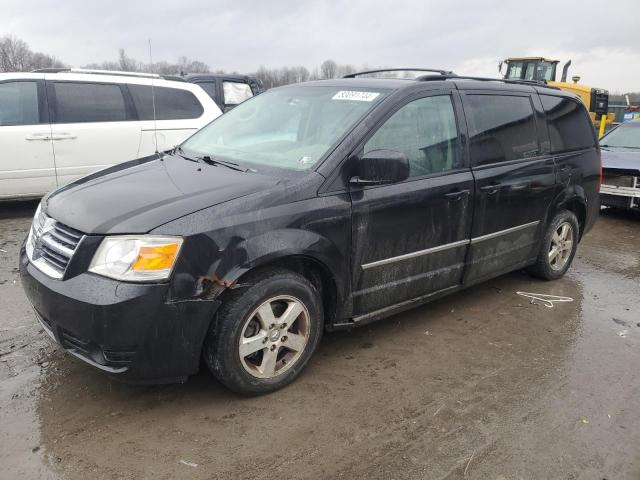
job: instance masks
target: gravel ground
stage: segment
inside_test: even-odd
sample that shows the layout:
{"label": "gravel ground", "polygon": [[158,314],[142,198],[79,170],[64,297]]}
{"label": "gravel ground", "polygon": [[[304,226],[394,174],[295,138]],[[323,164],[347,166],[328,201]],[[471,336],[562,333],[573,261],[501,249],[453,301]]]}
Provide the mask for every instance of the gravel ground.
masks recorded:
{"label": "gravel ground", "polygon": [[[0,204],[0,466],[0,478],[105,479],[345,478],[394,479],[640,479],[640,273],[640,216],[606,211],[581,245],[573,267],[564,279],[543,283],[519,271],[353,332],[326,334],[319,351],[303,375],[292,386],[268,396],[247,399],[229,393],[204,370],[183,385],[148,387],[123,385],[59,350],[38,326],[22,290],[17,269],[17,254],[37,204],[31,203]],[[516,290],[570,296],[575,301],[548,308],[516,295]]]}

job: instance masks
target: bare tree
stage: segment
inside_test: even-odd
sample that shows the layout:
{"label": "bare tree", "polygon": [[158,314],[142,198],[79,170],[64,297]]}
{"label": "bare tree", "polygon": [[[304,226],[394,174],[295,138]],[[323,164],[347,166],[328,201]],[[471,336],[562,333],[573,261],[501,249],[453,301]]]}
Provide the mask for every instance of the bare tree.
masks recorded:
{"label": "bare tree", "polygon": [[191,73],[206,73],[210,71],[209,66],[203,62],[195,60],[194,61],[190,61],[189,65],[189,69],[188,72]]}
{"label": "bare tree", "polygon": [[[321,79],[329,79],[339,77],[356,72],[356,68],[350,64],[339,64],[329,58],[311,70],[301,65],[276,68],[268,68],[262,65],[257,70],[254,75],[267,89],[289,84]],[[157,61],[152,64],[140,61],[128,56],[124,48],[118,50],[118,56],[116,60],[87,64],[85,68],[119,71],[128,71],[151,72],[166,75],[180,75],[190,73],[206,73],[211,71],[208,65],[198,60],[192,60],[185,56],[178,58],[177,62]],[[64,67],[64,64],[52,56],[37,52],[32,52],[27,44],[22,40],[9,36],[0,37],[0,71],[25,71],[42,68],[53,67]],[[216,69],[215,73],[225,73],[224,69]],[[372,68],[365,65],[362,69],[368,70]],[[633,93],[632,102],[638,98]]]}
{"label": "bare tree", "polygon": [[65,66],[54,57],[41,53],[32,51],[24,41],[11,36],[0,37],[0,71],[4,72],[17,71],[28,71],[41,68],[56,67]]}
{"label": "bare tree", "polygon": [[0,68],[4,71],[23,71],[28,69],[30,60],[31,53],[26,42],[10,36],[5,36],[0,41]]}
{"label": "bare tree", "polygon": [[343,65],[339,65],[338,68],[338,76],[340,77],[351,74],[356,72],[356,68],[353,65],[349,64],[345,64]]}
{"label": "bare tree", "polygon": [[180,57],[176,63],[171,63],[164,61],[159,61],[152,64],[143,62],[132,58],[128,56],[125,50],[121,48],[118,53],[118,61],[107,61],[99,63],[87,64],[84,68],[121,71],[156,73],[163,75],[180,75],[190,73],[206,73],[210,71],[209,66],[203,62],[195,60],[191,60],[185,56]]}
{"label": "bare tree", "polygon": [[29,70],[33,70],[47,68],[62,68],[66,66],[54,57],[49,55],[38,52],[36,52],[31,55]]}
{"label": "bare tree", "polygon": [[320,76],[318,67],[315,67],[311,72],[309,80],[318,80],[321,78]]}
{"label": "bare tree", "polygon": [[320,67],[320,71],[323,79],[330,79],[338,77],[338,66],[336,62],[332,60],[325,60]]}
{"label": "bare tree", "polygon": [[118,70],[123,71],[136,71],[140,70],[142,66],[136,61],[128,56],[123,48],[119,48],[118,65]]}
{"label": "bare tree", "polygon": [[254,75],[257,79],[261,81],[264,87],[268,89],[281,85],[279,82],[279,73],[278,69],[269,69],[261,65],[255,73]]}
{"label": "bare tree", "polygon": [[299,66],[275,68],[272,69],[261,66],[254,74],[262,83],[266,89],[293,83],[298,83],[306,81],[330,78],[334,78],[355,72],[355,66],[348,64],[340,65],[331,60],[326,60],[320,67],[316,67],[311,71],[304,66]]}
{"label": "bare tree", "polygon": [[300,83],[309,80],[310,74],[309,70],[306,67],[302,66],[296,66],[298,67],[293,67],[293,79],[295,83]]}

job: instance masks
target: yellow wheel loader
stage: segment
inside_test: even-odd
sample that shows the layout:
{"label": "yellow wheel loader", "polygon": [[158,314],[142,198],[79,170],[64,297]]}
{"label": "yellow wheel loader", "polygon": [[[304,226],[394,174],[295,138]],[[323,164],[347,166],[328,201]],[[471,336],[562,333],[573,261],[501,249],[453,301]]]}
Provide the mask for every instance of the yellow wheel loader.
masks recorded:
{"label": "yellow wheel loader", "polygon": [[561,80],[556,82],[556,70],[560,61],[539,57],[514,57],[501,61],[498,68],[501,74],[505,63],[506,67],[505,79],[532,81],[542,82],[571,92],[579,96],[587,108],[594,124],[599,130],[599,138],[604,134],[605,126],[612,123],[615,119],[615,114],[608,114],[608,108],[609,94],[607,90],[591,87],[579,83],[580,76],[572,76],[572,83],[567,82],[567,75],[571,60],[567,61],[563,66]]}

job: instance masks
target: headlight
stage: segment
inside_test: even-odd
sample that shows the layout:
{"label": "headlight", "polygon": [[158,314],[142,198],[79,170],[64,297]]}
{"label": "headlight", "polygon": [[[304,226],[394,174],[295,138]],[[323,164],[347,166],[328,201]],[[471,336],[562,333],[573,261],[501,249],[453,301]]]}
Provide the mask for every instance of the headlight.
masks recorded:
{"label": "headlight", "polygon": [[42,204],[40,203],[37,208],[28,235],[25,246],[28,257],[31,260],[33,260],[34,243],[34,233],[39,232],[42,228],[42,218],[41,216]]}
{"label": "headlight", "polygon": [[89,267],[89,271],[104,276],[119,280],[137,282],[165,280],[169,278],[183,242],[182,238],[176,237],[144,236],[111,236],[104,239],[95,254]]}

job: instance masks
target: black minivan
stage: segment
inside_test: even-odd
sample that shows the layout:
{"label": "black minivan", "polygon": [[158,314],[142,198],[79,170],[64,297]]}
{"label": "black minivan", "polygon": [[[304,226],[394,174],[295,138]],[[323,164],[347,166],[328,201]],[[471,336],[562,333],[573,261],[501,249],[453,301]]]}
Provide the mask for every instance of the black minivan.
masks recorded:
{"label": "black minivan", "polygon": [[323,331],[349,328],[377,320],[516,269],[528,268],[533,274],[552,281],[568,270],[581,237],[591,228],[599,212],[600,152],[587,110],[575,95],[553,88],[523,82],[459,77],[443,72],[410,79],[349,78],[311,82],[274,89],[249,100],[215,120],[172,151],[109,168],[54,191],[42,200],[20,257],[22,284],[45,331],[69,353],[121,379],[154,383],[184,380],[198,370],[202,358],[217,378],[234,391],[257,395],[287,385],[300,373],[316,349]]}

